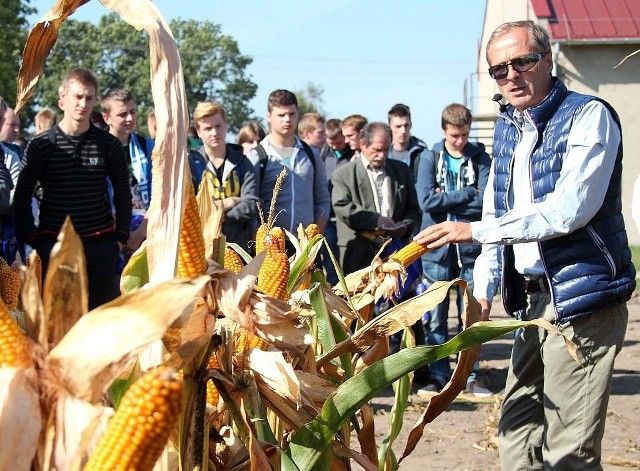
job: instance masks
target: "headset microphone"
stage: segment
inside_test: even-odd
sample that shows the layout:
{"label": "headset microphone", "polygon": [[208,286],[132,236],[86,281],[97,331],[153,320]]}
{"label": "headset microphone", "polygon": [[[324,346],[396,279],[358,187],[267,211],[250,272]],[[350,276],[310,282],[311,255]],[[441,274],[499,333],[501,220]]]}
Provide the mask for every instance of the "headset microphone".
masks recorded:
{"label": "headset microphone", "polygon": [[504,103],[500,103],[503,98],[502,94],[497,93],[492,97],[492,101],[493,101],[499,104],[499,110],[500,112],[504,112],[508,109],[508,105]]}

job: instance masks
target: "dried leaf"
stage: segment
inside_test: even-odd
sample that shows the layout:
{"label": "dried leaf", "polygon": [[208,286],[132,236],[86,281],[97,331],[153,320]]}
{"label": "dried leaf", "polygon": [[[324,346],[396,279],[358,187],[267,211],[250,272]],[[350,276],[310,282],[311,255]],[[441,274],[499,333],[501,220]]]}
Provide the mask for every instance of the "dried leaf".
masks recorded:
{"label": "dried leaf", "polygon": [[48,361],[56,367],[61,381],[65,388],[78,398],[97,404],[111,382],[120,372],[130,358],[161,338],[169,327],[182,315],[190,315],[195,298],[209,280],[209,276],[203,276],[190,280],[173,280],[143,289],[121,297],[92,311],[81,318],[54,349],[48,354]]}
{"label": "dried leaf", "polygon": [[56,469],[65,470],[78,466],[78,461],[83,464],[106,429],[109,419],[113,414],[113,409],[102,406],[90,404],[74,397],[65,391],[61,391],[56,405],[55,422],[55,437],[53,463]]}
{"label": "dried leaf", "polygon": [[80,6],[88,2],[88,0],[58,0],[30,31],[23,52],[21,65],[18,78],[18,89],[15,109],[15,113],[19,114],[33,92],[44,69],[46,60],[58,37],[58,30],[62,23]]}
{"label": "dried leaf", "polygon": [[224,218],[224,211],[222,201],[214,197],[215,191],[212,179],[207,178],[203,178],[197,193],[196,198],[204,236],[205,246],[205,257],[213,260],[217,260],[217,252],[218,242],[222,235],[222,226]]}
{"label": "dried leaf", "polygon": [[184,138],[187,134],[189,119],[182,68],[177,46],[169,26],[151,0],[100,0],[104,6],[118,13],[124,21],[138,29],[145,29],[149,36],[152,93],[157,124],[157,130],[154,149],[152,155],[152,192],[153,196],[147,215],[148,220],[147,243],[150,282],[155,283],[172,278],[176,271],[181,222],[187,196],[194,191],[187,165],[187,144]]}
{"label": "dried leaf", "polygon": [[375,438],[375,429],[374,414],[370,405],[365,405],[360,408],[359,413],[363,424],[357,434],[358,440],[360,444],[361,451],[372,463],[377,463],[378,457],[378,451]]}
{"label": "dried leaf", "polygon": [[37,450],[38,440],[42,425],[38,390],[35,379],[35,370],[31,369],[7,368],[0,368],[0,470],[30,471]]}
{"label": "dried leaf", "polygon": [[47,327],[48,341],[51,346],[55,346],[88,310],[88,299],[87,276],[83,245],[73,226],[71,219],[67,217],[57,238],[57,242],[51,251],[48,269],[44,279],[43,298],[44,317]]}
{"label": "dried leaf", "polygon": [[432,309],[442,301],[452,286],[459,285],[466,288],[466,281],[459,279],[448,282],[436,282],[426,291],[422,294],[396,306],[377,317],[355,333],[352,337],[340,343],[331,351],[318,360],[318,365],[321,366],[332,359],[343,354],[366,350],[370,346],[379,339],[383,339],[404,328],[412,325],[427,311]]}
{"label": "dried leaf", "polygon": [[22,289],[21,293],[22,303],[25,313],[26,333],[30,338],[39,343],[46,348],[47,346],[47,330],[44,321],[44,311],[40,289],[41,280],[36,272],[36,267],[34,261],[37,255],[34,250],[29,256],[30,264],[22,269],[21,273],[22,285]]}

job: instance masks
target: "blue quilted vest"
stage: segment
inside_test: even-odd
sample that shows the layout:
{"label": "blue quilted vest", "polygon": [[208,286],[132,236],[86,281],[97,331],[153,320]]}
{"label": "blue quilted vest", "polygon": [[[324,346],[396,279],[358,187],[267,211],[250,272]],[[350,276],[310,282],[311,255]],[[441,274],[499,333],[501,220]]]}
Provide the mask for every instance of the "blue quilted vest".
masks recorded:
{"label": "blue quilted vest", "polygon": [[[589,314],[597,310],[626,302],[635,288],[635,269],[632,263],[621,207],[622,144],[620,144],[614,169],[603,204],[587,225],[565,236],[538,242],[547,279],[550,285],[557,323],[564,323],[576,317]],[[556,79],[550,95],[540,104],[527,110],[538,131],[538,138],[531,159],[533,197],[535,202],[545,201],[546,195],[554,190],[562,168],[569,132],[575,116],[592,100],[598,100],[606,106],[620,126],[619,118],[611,106],[598,98],[568,91],[563,83]],[[513,106],[498,118],[494,134],[494,183],[496,216],[502,216],[508,209],[507,197],[514,150],[521,137],[513,116]],[[511,314],[526,307],[526,295],[523,288],[523,278],[514,268],[513,246],[503,244],[501,248],[502,262],[502,295],[505,308]]]}

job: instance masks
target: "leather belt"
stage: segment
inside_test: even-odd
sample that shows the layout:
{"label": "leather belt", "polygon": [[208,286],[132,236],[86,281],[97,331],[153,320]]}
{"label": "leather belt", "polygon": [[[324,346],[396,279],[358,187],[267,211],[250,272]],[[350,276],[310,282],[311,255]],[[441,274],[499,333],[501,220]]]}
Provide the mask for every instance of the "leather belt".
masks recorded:
{"label": "leather belt", "polygon": [[549,292],[549,285],[546,277],[540,277],[536,278],[525,278],[523,281],[523,285],[525,293]]}

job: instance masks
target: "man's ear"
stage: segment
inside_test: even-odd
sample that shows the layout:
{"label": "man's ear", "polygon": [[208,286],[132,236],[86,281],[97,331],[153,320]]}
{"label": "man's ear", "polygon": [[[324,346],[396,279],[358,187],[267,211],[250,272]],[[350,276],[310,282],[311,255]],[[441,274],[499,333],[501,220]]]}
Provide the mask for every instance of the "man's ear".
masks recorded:
{"label": "man's ear", "polygon": [[109,125],[111,124],[109,114],[105,112],[102,112],[102,117],[106,124]]}

